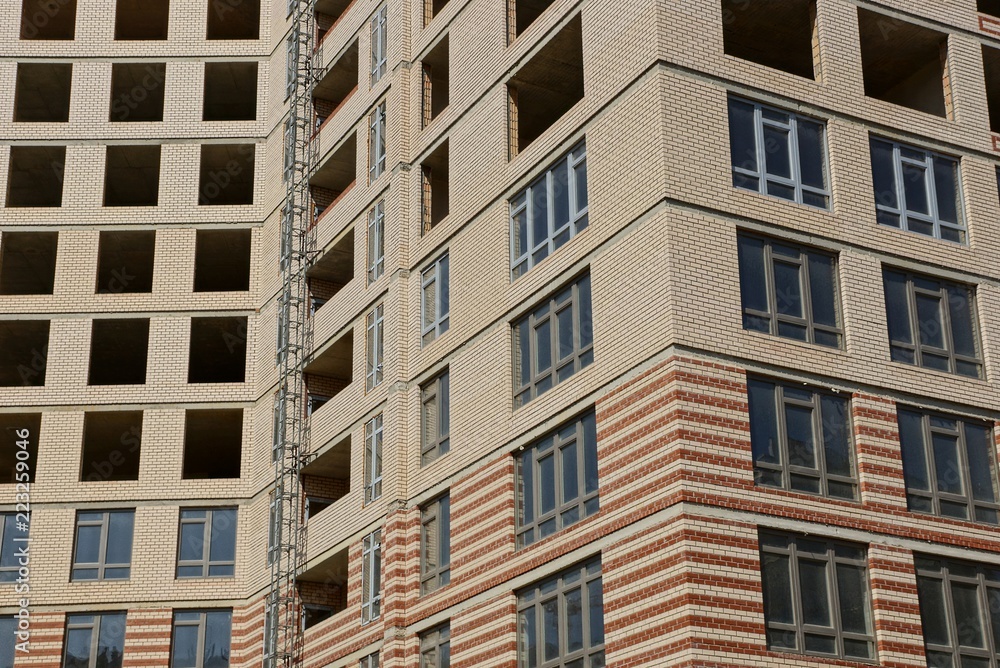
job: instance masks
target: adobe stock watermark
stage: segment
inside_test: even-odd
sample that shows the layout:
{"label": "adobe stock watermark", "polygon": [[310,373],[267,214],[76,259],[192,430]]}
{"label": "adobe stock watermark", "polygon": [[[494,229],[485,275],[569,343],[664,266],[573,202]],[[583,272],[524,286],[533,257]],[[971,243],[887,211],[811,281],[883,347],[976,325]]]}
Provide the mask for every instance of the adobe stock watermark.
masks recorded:
{"label": "adobe stock watermark", "polygon": [[29,428],[21,428],[15,431],[16,439],[13,444],[15,452],[15,481],[14,552],[13,557],[17,566],[14,592],[18,597],[16,603],[18,610],[14,616],[16,620],[15,647],[17,652],[26,654],[30,652],[31,621],[30,610],[30,529],[31,516],[30,495],[31,465],[30,442],[31,434]]}

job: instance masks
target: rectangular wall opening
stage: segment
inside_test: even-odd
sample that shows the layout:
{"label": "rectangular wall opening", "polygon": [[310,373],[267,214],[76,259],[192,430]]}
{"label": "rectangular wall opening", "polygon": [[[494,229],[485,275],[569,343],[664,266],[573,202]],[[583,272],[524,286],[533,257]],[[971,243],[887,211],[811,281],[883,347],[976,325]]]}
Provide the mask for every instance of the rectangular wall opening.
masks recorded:
{"label": "rectangular wall opening", "polygon": [[305,366],[305,380],[307,395],[308,411],[310,415],[348,386],[353,380],[353,328],[327,347]]}
{"label": "rectangular wall opening", "polygon": [[317,45],[333,27],[346,10],[351,6],[353,0],[317,0],[315,4],[315,16],[317,32]]}
{"label": "rectangular wall opening", "polygon": [[0,321],[0,386],[6,387],[23,386],[41,386],[45,385],[50,324],[49,320],[19,320],[17,321]]}
{"label": "rectangular wall opening", "polygon": [[253,205],[255,157],[255,145],[248,143],[242,144],[204,144],[201,148],[199,191],[199,205]]}
{"label": "rectangular wall opening", "polygon": [[302,469],[303,490],[306,500],[305,514],[307,522],[311,521],[325,509],[347,494],[350,490],[351,448],[351,438],[347,437],[323,452]]}
{"label": "rectangular wall opening", "polygon": [[247,344],[247,317],[193,317],[191,321],[191,329],[188,383],[221,383],[244,382],[245,375]]}
{"label": "rectangular wall opening", "polygon": [[725,54],[810,79],[816,78],[817,66],[816,15],[815,0],[756,0],[749,2],[742,0],[722,0],[722,17]]}
{"label": "rectangular wall opening", "polygon": [[990,125],[991,130],[995,133],[1000,133],[1000,49],[990,47],[983,45],[982,52]]}
{"label": "rectangular wall opening", "polygon": [[428,25],[436,15],[440,13],[448,2],[448,0],[423,0],[424,22],[424,26]]}
{"label": "rectangular wall opening", "polygon": [[99,236],[98,263],[95,292],[101,294],[134,293],[148,293],[152,291],[155,248],[155,231],[101,231]]}
{"label": "rectangular wall opening", "polygon": [[245,291],[249,289],[252,233],[248,228],[237,230],[197,230],[196,236],[194,292],[208,292]]}
{"label": "rectangular wall opening", "polygon": [[513,41],[538,19],[547,8],[552,5],[554,0],[508,0],[508,23],[509,41]]}
{"label": "rectangular wall opening", "polygon": [[143,417],[142,411],[85,412],[83,445],[81,462],[80,481],[90,482],[138,480],[139,476]]}
{"label": "rectangular wall opening", "polygon": [[158,122],[163,120],[166,63],[112,63],[111,95],[109,121],[114,122]]}
{"label": "rectangular wall opening", "polygon": [[258,63],[254,62],[207,62],[205,66],[203,109],[203,121],[222,121],[255,120],[257,107]]}
{"label": "rectangular wall opening", "polygon": [[449,38],[446,34],[441,40],[427,55],[422,62],[422,84],[423,88],[422,111],[423,126],[427,125],[443,111],[449,104]]}
{"label": "rectangular wall opening", "polygon": [[340,291],[354,277],[354,249],[355,235],[353,226],[324,251],[317,261],[309,267],[306,275],[313,313]]}
{"label": "rectangular wall opening", "polygon": [[54,288],[58,236],[58,232],[3,232],[0,238],[0,294],[9,295],[53,294]]}
{"label": "rectangular wall opening", "polygon": [[942,117],[950,116],[950,87],[947,68],[947,34],[902,21],[893,17],[859,8],[858,14],[865,94],[870,97]]}
{"label": "rectangular wall opening", "polygon": [[72,63],[17,63],[15,91],[14,114],[13,121],[18,122],[65,122],[69,121],[70,100],[72,84]]}
{"label": "rectangular wall opening", "polygon": [[207,0],[208,10],[206,39],[211,40],[255,40],[259,38],[260,18],[260,0],[241,0],[237,2],[220,2],[216,0]]}
{"label": "rectangular wall opening", "polygon": [[316,125],[317,129],[334,113],[338,107],[357,90],[359,78],[358,43],[356,39],[351,45],[331,66],[314,89],[314,107],[316,115]]}
{"label": "rectangular wall opening", "polygon": [[185,430],[182,479],[207,479],[240,478],[243,440],[243,409],[193,409],[185,411]]}
{"label": "rectangular wall opening", "polygon": [[351,133],[316,172],[310,181],[310,190],[314,204],[314,218],[319,219],[339,198],[353,187],[356,181],[357,167],[357,146],[356,133]]}
{"label": "rectangular wall opening", "polygon": [[579,14],[568,23],[526,63],[518,71],[508,83],[509,120],[511,157],[523,150],[584,97],[584,83],[581,18]]}
{"label": "rectangular wall opening", "polygon": [[116,0],[115,23],[115,40],[166,40],[168,31],[169,7],[169,0],[159,0],[153,3],[146,0]]}
{"label": "rectangular wall opening", "polygon": [[88,385],[121,385],[142,384],[146,383],[147,362],[150,322],[148,318],[142,319],[98,319],[93,321],[91,341]]}
{"label": "rectangular wall opening", "polygon": [[20,39],[28,40],[73,40],[75,36],[75,25],[77,0],[62,0],[55,2],[48,0],[22,0]]}
{"label": "rectangular wall opening", "polygon": [[106,155],[104,206],[157,206],[158,196],[161,145],[140,145],[126,146],[115,145],[107,146]]}
{"label": "rectangular wall opening", "polygon": [[977,10],[981,13],[987,14],[996,17],[1000,18],[1000,0],[977,0]]}
{"label": "rectangular wall opening", "polygon": [[62,194],[65,164],[66,146],[11,146],[10,151],[6,207],[60,207],[62,203]]}
{"label": "rectangular wall opening", "polygon": [[[19,482],[33,483],[38,465],[37,457],[40,432],[41,413],[0,413],[0,484],[13,484]],[[23,462],[20,471],[18,467],[18,462]],[[23,438],[25,429],[28,435]],[[21,477],[26,473],[28,478]]]}
{"label": "rectangular wall opening", "polygon": [[445,140],[422,162],[420,171],[421,179],[422,233],[426,233],[447,217],[450,209],[449,176],[449,141]]}
{"label": "rectangular wall opening", "polygon": [[347,605],[349,550],[345,547],[300,575],[297,586],[303,609],[303,625],[306,630],[346,609]]}

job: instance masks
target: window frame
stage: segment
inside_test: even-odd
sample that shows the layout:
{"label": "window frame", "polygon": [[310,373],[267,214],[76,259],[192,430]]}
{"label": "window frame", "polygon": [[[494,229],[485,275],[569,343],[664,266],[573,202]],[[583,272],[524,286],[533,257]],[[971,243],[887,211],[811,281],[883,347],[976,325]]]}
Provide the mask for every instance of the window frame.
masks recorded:
{"label": "window frame", "polygon": [[[799,114],[731,94],[727,100],[727,123],[729,135],[731,171],[735,188],[825,211],[831,210],[832,198],[827,121]],[[732,106],[735,102],[753,106],[753,124],[756,170],[732,163],[733,133]],[[799,122],[813,124],[821,129],[821,163],[824,185],[823,189],[804,184],[802,180],[802,155],[799,143]],[[764,137],[766,126],[788,133],[788,154],[790,177],[785,177],[767,172],[767,151]],[[768,184],[772,182],[776,185],[794,191],[794,197],[790,199],[768,192]],[[737,177],[757,180],[757,189],[751,188],[737,183]],[[821,206],[805,201],[804,193],[823,199],[825,204]],[[765,118],[765,113],[786,115],[787,121],[782,122],[774,118]]]}
{"label": "window frame", "polygon": [[[64,634],[60,665],[64,668],[67,664],[67,655],[70,644],[69,640],[70,632],[76,630],[90,631],[88,668],[97,668],[98,652],[100,648],[100,640],[103,636],[105,618],[115,618],[120,618],[120,636],[116,637],[122,650],[122,658],[124,657],[125,637],[127,622],[127,611],[102,611],[98,613],[70,613],[65,616],[64,627]],[[122,659],[119,659],[118,666],[122,666]],[[106,620],[112,623],[113,619]],[[83,619],[90,619],[84,622]]]}
{"label": "window frame", "polygon": [[[421,422],[421,466],[429,464],[450,451],[450,369],[447,368],[420,386]],[[426,425],[428,406],[433,399],[436,403],[436,433],[434,440],[426,441]]]}
{"label": "window frame", "polygon": [[[852,404],[850,395],[843,396],[839,393],[799,384],[794,385],[765,377],[751,376],[747,378],[749,413],[751,425],[751,443],[754,450],[754,482],[755,486],[817,496],[844,501],[858,501],[859,480],[857,470],[856,445],[853,434]],[[780,462],[776,464],[758,460],[753,438],[754,432],[753,423],[763,418],[755,417],[751,388],[755,384],[772,386],[775,427],[778,441],[775,445]],[[848,455],[852,476],[847,476],[828,472],[827,453],[828,446],[824,437],[824,427],[828,418],[823,411],[823,398],[832,398],[844,402],[846,423],[841,429],[846,434]],[[786,412],[789,405],[811,410],[812,437],[815,449],[816,468],[790,464],[791,460]],[[817,480],[819,492],[792,487],[792,475]],[[781,484],[777,485],[761,482],[758,468],[781,475]],[[853,493],[850,497],[829,493],[830,482],[852,487]],[[784,395],[787,389],[808,392],[813,396],[810,401]]]}
{"label": "window frame", "polygon": [[[1000,484],[998,476],[995,445],[996,441],[995,426],[991,422],[969,419],[957,415],[925,410],[911,406],[899,404],[897,408],[901,454],[904,462],[904,481],[907,497],[907,507],[910,512],[956,520],[996,526],[1000,525]],[[995,502],[975,500],[972,487],[967,428],[977,426],[986,430],[986,458],[991,468],[990,474]],[[954,437],[960,468],[959,477],[964,494],[942,491],[938,482],[938,469],[933,437],[936,433]],[[907,476],[906,457],[908,451],[914,455],[921,454],[929,489],[925,490],[911,487]],[[921,442],[917,444],[908,442],[902,423],[903,413],[909,413],[920,417],[921,429]],[[968,516],[964,518],[941,513],[941,502],[965,506]],[[932,510],[914,509],[910,496],[919,497],[929,502]],[[979,509],[997,514],[997,522],[978,519]],[[953,422],[957,425],[954,430],[934,424],[935,420]],[[919,452],[910,448],[919,448]]]}
{"label": "window frame", "polygon": [[[593,312],[591,277],[589,270],[558,289],[530,311],[512,323],[513,375],[514,409],[519,408],[591,365],[594,359]],[[568,309],[571,313],[573,330],[573,349],[569,355],[560,357],[559,353],[560,333],[559,314]],[[537,331],[543,327],[549,327],[549,365],[543,370],[538,368],[539,350],[537,343]],[[522,377],[525,355],[527,360],[530,377],[526,382]],[[583,317],[586,312],[590,315],[589,322],[584,322]],[[570,372],[561,377],[561,373],[568,368]]]}
{"label": "window frame", "polygon": [[[589,201],[586,140],[583,140],[550,165],[528,185],[508,200],[509,212],[510,236],[511,281],[516,280],[553,254],[566,243],[587,228],[589,224]],[[535,239],[536,193],[539,187],[544,188],[547,235],[541,239]],[[566,187],[568,221],[556,229],[556,197],[559,187]],[[524,216],[524,251],[518,252],[521,225],[518,218]],[[567,180],[565,184],[557,184],[556,172],[565,165]],[[587,202],[580,206],[579,193],[581,174],[583,191]]]}
{"label": "window frame", "polygon": [[381,591],[381,529],[377,529],[363,538],[362,544],[362,580],[361,603],[361,624],[364,626],[380,617]]}
{"label": "window frame", "polygon": [[387,69],[387,4],[383,4],[380,8],[375,11],[370,22],[371,52],[371,64],[370,71],[371,75],[370,88],[378,83],[386,73]]}
{"label": "window frame", "polygon": [[384,372],[383,368],[384,362],[384,303],[380,302],[372,308],[366,316],[366,392],[370,392],[383,382]]}
{"label": "window frame", "polygon": [[[972,285],[955,282],[894,267],[883,266],[883,288],[889,332],[890,359],[895,362],[970,378],[984,379],[985,367],[983,356],[983,344],[979,318],[976,288]],[[964,292],[968,304],[969,324],[978,358],[955,353],[955,341],[950,304],[953,290]],[[917,295],[938,297],[944,349],[924,344],[920,341],[921,327],[917,305]],[[893,340],[891,331],[892,321],[891,313],[893,308],[899,308],[899,304],[891,304],[889,299],[888,278],[893,274],[905,278],[906,302],[906,312],[910,341]],[[947,358],[948,370],[942,369],[924,364],[925,355],[940,359]],[[975,366],[978,375],[974,376],[958,371],[959,363]],[[925,281],[939,284],[937,291],[917,287],[916,281]],[[913,357],[912,363],[897,358],[897,353],[902,350],[909,351]],[[954,299],[959,299],[963,296],[957,293]]]}
{"label": "window frame", "polygon": [[[229,635],[228,655],[226,660],[229,665],[232,659],[232,616],[233,610],[229,608],[214,608],[212,609],[174,609],[172,617],[169,660],[171,668],[174,667],[177,630],[178,627],[197,627],[196,668],[204,668],[205,660],[205,644],[209,615],[227,615],[230,630]],[[198,620],[178,620],[178,616],[199,614]]]}
{"label": "window frame", "polygon": [[375,652],[360,659],[358,668],[379,668],[380,665],[379,652]]}
{"label": "window frame", "polygon": [[[71,581],[76,582],[102,581],[109,580],[129,580],[131,575],[132,551],[134,547],[135,527],[135,509],[109,509],[107,510],[78,510],[75,518],[73,548],[73,556],[71,564]],[[129,561],[125,563],[107,563],[107,557],[108,545],[111,540],[110,531],[111,514],[121,514],[131,516],[131,528],[132,538],[129,548]],[[78,562],[80,527],[101,526],[99,542],[99,553],[97,562]],[[123,569],[127,571],[124,577],[106,577],[107,569]],[[96,570],[98,576],[91,578],[81,578],[75,573],[80,570]],[[81,520],[81,515],[88,515],[101,513],[101,520]]]}
{"label": "window frame", "polygon": [[[181,507],[179,511],[178,530],[178,545],[175,575],[176,579],[209,578],[235,577],[236,553],[238,535],[234,529],[233,536],[233,559],[212,561],[211,556],[212,548],[215,541],[214,531],[216,518],[216,513],[231,513],[233,525],[238,525],[238,507]],[[198,560],[181,560],[183,530],[184,524],[202,524],[202,558]],[[179,570],[183,567],[200,567],[202,571],[201,575],[182,575]],[[212,567],[227,567],[231,567],[231,572],[223,574],[211,574]],[[185,512],[203,512],[206,516],[199,518],[184,518]]]}
{"label": "window frame", "polygon": [[[445,251],[420,272],[421,335],[421,347],[425,346],[436,340],[450,329],[450,256],[449,252]],[[428,305],[426,297],[427,291],[432,285],[434,294],[434,313],[428,313]]]}
{"label": "window frame", "polygon": [[368,245],[367,279],[369,286],[384,274],[385,229],[384,199],[380,199],[368,213]]}
{"label": "window frame", "polygon": [[[420,520],[421,524],[420,537],[420,594],[426,595],[450,584],[450,493],[446,492],[420,507]],[[437,545],[431,545],[429,526],[437,524]],[[437,565],[429,568],[430,556]]]}
{"label": "window frame", "polygon": [[[515,454],[516,549],[520,549],[538,542],[582,521],[598,512],[600,508],[600,480],[597,472],[599,460],[596,435],[596,411],[590,409],[556,428]],[[542,472],[543,460],[552,457],[554,487],[552,491],[553,509],[542,513]],[[564,500],[567,457],[563,454],[570,446],[575,446],[577,496]],[[592,466],[597,483],[592,491],[587,488],[588,469]],[[525,522],[525,511],[529,506],[533,517],[530,522]],[[552,530],[542,536],[544,525],[552,523]],[[575,509],[578,513],[575,519],[567,519]]]}
{"label": "window frame", "polygon": [[[0,566],[0,583],[14,582],[18,579],[20,566],[17,551],[17,543],[22,542],[27,543],[29,530],[22,530],[18,528],[17,513],[0,513],[0,565],[8,558],[11,560],[11,565]],[[23,534],[20,541],[15,534]]]}
{"label": "window frame", "polygon": [[[588,665],[604,659],[605,646],[603,589],[601,557],[599,555],[546,577],[516,592],[517,628],[517,659],[519,668],[524,668],[529,665],[547,668],[564,668],[569,664],[582,659]],[[544,606],[554,598],[557,602],[558,615],[559,658],[545,660],[542,623]],[[581,628],[582,648],[571,653],[566,650],[568,616],[566,610],[566,594],[576,589],[580,591]],[[596,620],[590,620],[592,587],[595,582],[600,596],[600,634],[601,642],[591,645],[594,634],[593,626]],[[530,626],[536,641],[535,646],[536,652],[534,662],[529,662],[524,632]],[[530,616],[534,623],[527,621]],[[554,581],[555,586],[549,589]]]}
{"label": "window frame", "polygon": [[274,395],[272,421],[272,439],[271,458],[272,464],[277,463],[281,457],[283,448],[286,425],[286,403],[285,398],[286,390],[283,384]]}
{"label": "window frame", "polygon": [[296,141],[296,126],[292,123],[291,118],[287,118],[284,123],[283,130],[283,145],[284,149],[283,160],[283,181],[287,183],[293,180],[295,172],[295,167],[296,157],[295,153]]}
{"label": "window frame", "polygon": [[[875,179],[875,143],[881,143],[891,147],[893,193],[896,203],[895,207],[883,202],[877,189],[875,193],[876,214],[880,226],[898,229],[927,237],[962,245],[968,245],[968,228],[964,208],[961,172],[961,159],[873,134],[869,136],[869,148],[871,155],[873,186]],[[938,159],[954,164],[955,181],[954,186],[957,223],[941,219],[936,169]],[[929,212],[925,214],[907,209],[906,194],[903,172],[904,166],[923,170],[923,178]],[[928,234],[911,228],[910,218],[933,228],[933,234]],[[893,225],[883,222],[878,214],[886,214],[897,218],[899,225]],[[942,235],[942,227],[956,231],[959,240],[946,238]],[[922,154],[923,160],[903,155],[904,150]]]}
{"label": "window frame", "polygon": [[[805,535],[761,529],[758,534],[767,644],[768,651],[784,654],[821,657],[878,664],[878,651],[873,612],[867,545],[829,539],[822,536]],[[866,591],[865,614],[869,630],[867,635],[843,630],[837,571],[838,564],[862,569]],[[803,594],[799,574],[799,561],[823,562],[827,589],[828,609],[831,626],[827,627],[804,623],[802,607]],[[767,577],[765,554],[779,555],[788,559],[792,623],[767,620],[767,583],[762,581]],[[811,635],[833,638],[837,649],[836,654],[805,650],[805,637],[807,633]],[[844,650],[844,640],[869,643],[871,658],[847,655]],[[791,633],[795,638],[796,649],[773,645],[771,639],[772,632]],[[821,543],[825,548],[824,553],[812,552],[799,547],[800,543]],[[862,551],[860,560],[836,554],[838,547],[842,550]],[[787,541],[787,548],[766,544],[766,537]]]}
{"label": "window frame", "polygon": [[296,41],[294,32],[286,38],[286,75],[285,100],[290,99],[295,87],[297,74],[299,50],[297,41]]}
{"label": "window frame", "polygon": [[375,107],[369,116],[369,184],[374,183],[385,171],[387,158],[386,115],[386,103],[384,100]]}
{"label": "window frame", "polygon": [[269,495],[269,501],[267,557],[268,566],[272,564],[278,559],[280,551],[281,535],[281,525],[278,514],[278,508],[279,504],[277,495],[273,490]]}
{"label": "window frame", "polygon": [[365,429],[364,496],[364,505],[368,505],[382,497],[382,455],[384,428],[384,413],[380,413],[366,422]]}
{"label": "window frame", "polygon": [[419,646],[420,668],[448,668],[450,664],[450,620],[419,634]]}

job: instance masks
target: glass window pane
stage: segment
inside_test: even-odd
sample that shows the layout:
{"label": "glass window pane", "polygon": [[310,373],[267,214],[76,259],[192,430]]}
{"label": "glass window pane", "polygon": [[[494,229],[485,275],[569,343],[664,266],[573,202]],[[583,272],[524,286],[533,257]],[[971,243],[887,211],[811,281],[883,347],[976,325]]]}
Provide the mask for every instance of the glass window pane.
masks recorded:
{"label": "glass window pane", "polygon": [[933,162],[934,176],[938,210],[938,217],[942,220],[955,223],[959,223],[958,208],[958,165],[956,161],[941,157],[934,157]]}
{"label": "glass window pane", "polygon": [[958,287],[952,287],[946,292],[951,323],[951,329],[954,351],[958,354],[973,357],[979,357],[976,343],[976,326],[973,315],[971,290]]}
{"label": "glass window pane", "polygon": [[229,664],[231,629],[231,612],[212,612],[206,614],[206,624],[204,658],[204,668],[226,668]]}
{"label": "glass window pane", "polygon": [[827,473],[836,475],[849,476],[853,475],[851,451],[850,430],[849,405],[847,399],[825,395],[820,398],[825,461]]}
{"label": "glass window pane", "polygon": [[543,654],[546,661],[558,658],[560,654],[559,627],[559,615],[558,600],[554,598],[542,604],[542,616],[543,642],[544,650]]}
{"label": "glass window pane", "polygon": [[[593,326],[592,311],[591,288],[591,278],[589,273],[580,278],[577,284],[578,294],[579,329],[578,336],[581,348],[585,348],[589,346],[593,343]],[[583,359],[580,366],[586,366],[587,362]]]}
{"label": "glass window pane", "polygon": [[203,558],[204,538],[204,525],[201,521],[197,523],[185,523],[181,525],[180,542],[180,558],[182,561],[199,560]]}
{"label": "glass window pane", "polygon": [[884,282],[889,336],[891,341],[912,344],[913,342],[910,325],[906,275],[897,272],[887,271],[884,274]]}
{"label": "glass window pane", "polygon": [[576,203],[578,211],[587,208],[588,204],[587,179],[588,179],[587,164],[585,160],[575,168]]}
{"label": "glass window pane", "polygon": [[96,563],[99,559],[101,530],[101,526],[83,526],[78,528],[77,535],[76,554],[75,563],[84,564]]}
{"label": "glass window pane", "polygon": [[551,368],[552,362],[551,320],[547,319],[536,327],[534,333],[535,363],[536,373],[541,373]]}
{"label": "glass window pane", "polygon": [[933,454],[938,491],[956,494],[963,494],[963,477],[961,464],[959,459],[957,438],[948,435],[933,433],[932,438]]}
{"label": "glass window pane", "polygon": [[235,561],[236,531],[237,518],[235,510],[216,510],[213,515],[212,540],[210,554],[210,561]]}
{"label": "glass window pane", "polygon": [[752,309],[757,311],[768,312],[766,277],[764,261],[764,244],[763,240],[747,237],[738,237],[738,258],[740,270],[740,278],[743,309]]}
{"label": "glass window pane", "polygon": [[825,156],[824,125],[817,123],[798,119],[797,126],[801,180],[803,184],[820,189],[825,189]]}
{"label": "glass window pane", "polygon": [[751,435],[751,439],[754,461],[776,464],[780,462],[780,453],[777,429],[777,411],[774,384],[755,380],[750,380],[748,384]]}
{"label": "glass window pane", "polygon": [[765,124],[763,132],[766,172],[770,175],[785,178],[791,178],[790,142],[789,131],[776,128]]}
{"label": "glass window pane", "polygon": [[582,418],[583,428],[585,489],[585,493],[590,493],[598,490],[598,462],[596,438],[596,419],[594,413],[589,413]]}
{"label": "glass window pane", "polygon": [[66,633],[65,648],[64,650],[65,654],[64,668],[88,668],[91,648],[92,631],[88,627],[87,629],[67,629]]}
{"label": "glass window pane", "polygon": [[971,491],[972,497],[978,501],[996,502],[997,498],[995,486],[995,469],[993,451],[991,444],[992,428],[966,423],[965,432]]}
{"label": "glass window pane", "polygon": [[578,477],[579,473],[578,450],[576,443],[572,443],[562,448],[561,452],[562,460],[562,496],[561,503],[567,503],[575,499],[579,496],[579,492]]}
{"label": "glass window pane", "polygon": [[775,293],[777,312],[784,315],[788,315],[800,318],[804,316],[800,272],[800,266],[776,261],[773,264]]}
{"label": "glass window pane", "polygon": [[924,450],[923,421],[921,414],[905,410],[898,410],[898,419],[905,481],[908,488],[930,491],[930,486]]}
{"label": "glass window pane", "polygon": [[956,628],[960,646],[982,648],[986,646],[977,586],[952,582],[951,587],[951,595],[954,612]]}
{"label": "glass window pane", "polygon": [[604,630],[603,617],[604,619],[602,580],[597,579],[588,583],[589,622],[589,646],[593,647],[604,643]]}
{"label": "glass window pane", "polygon": [[134,514],[130,512],[110,513],[108,543],[106,551],[108,564],[127,564],[131,562]]}
{"label": "glass window pane", "polygon": [[837,564],[837,575],[838,595],[842,630],[850,633],[869,634],[871,627],[869,616],[869,597],[865,569],[843,564]]}
{"label": "glass window pane", "polygon": [[533,246],[537,246],[549,237],[548,209],[548,196],[546,184],[546,178],[542,177],[540,180],[531,186],[531,212],[532,232],[533,236],[532,241]]}
{"label": "glass window pane", "polygon": [[97,668],[121,668],[123,661],[124,643],[126,623],[126,614],[105,614],[101,616],[98,645]]}
{"label": "glass window pane", "polygon": [[522,611],[519,615],[520,653],[525,666],[531,668],[537,668],[536,614],[534,606]]}
{"label": "glass window pane", "polygon": [[[439,261],[439,274],[438,278],[439,282],[440,302],[439,316],[443,316],[449,313],[450,309],[450,259],[449,255],[445,255]],[[446,325],[442,330],[443,331],[447,329]]]}
{"label": "glass window pane", "polygon": [[582,651],[584,644],[584,625],[583,614],[582,591],[579,587],[565,593],[566,621],[566,643],[568,652]]}
{"label": "glass window pane", "polygon": [[554,221],[553,222],[553,229],[557,230],[569,222],[570,217],[569,204],[569,189],[568,166],[566,160],[562,160],[552,169],[551,176]]}
{"label": "glass window pane", "polygon": [[836,295],[836,263],[834,257],[811,253],[808,256],[808,263],[812,316],[813,322],[833,327],[839,326],[838,309]]}
{"label": "glass window pane", "polygon": [[788,457],[790,465],[811,468],[817,468],[813,427],[813,413],[811,409],[804,407],[786,404],[785,412],[788,446]]}
{"label": "glass window pane", "polygon": [[529,452],[518,458],[519,486],[519,497],[521,501],[520,506],[521,512],[520,519],[522,525],[529,524],[534,521],[534,468],[531,459],[531,453]]}
{"label": "glass window pane", "polygon": [[560,361],[572,355],[574,351],[574,315],[572,307],[566,307],[557,313],[558,341],[559,350],[558,357]]}
{"label": "glass window pane", "polygon": [[450,497],[446,496],[440,500],[439,510],[441,527],[440,546],[440,564],[447,566],[450,562]]}
{"label": "glass window pane", "polygon": [[440,436],[447,436],[450,432],[450,375],[446,371],[439,379],[438,383],[439,387],[440,405]]}
{"label": "glass window pane", "polygon": [[765,613],[767,623],[794,623],[789,557],[785,555],[764,553],[761,558]]}
{"label": "glass window pane", "polygon": [[754,125],[754,109],[753,105],[734,99],[729,99],[729,121],[731,152],[731,160],[733,167],[738,167],[752,171],[758,171],[756,145]]}
{"label": "glass window pane", "polygon": [[936,297],[920,294],[915,296],[921,344],[938,348],[945,348],[943,329],[943,319],[941,309],[941,300]]}
{"label": "glass window pane", "polygon": [[803,619],[804,623],[809,624],[830,627],[831,623],[829,592],[827,586],[827,563],[819,562],[800,558],[798,561],[799,581]]}
{"label": "glass window pane", "polygon": [[552,511],[555,507],[555,460],[554,455],[549,455],[539,460],[539,470],[540,502],[539,513],[543,515]]}
{"label": "glass window pane", "polygon": [[195,668],[197,663],[198,625],[175,625],[173,631],[173,637],[171,655],[171,668]]}
{"label": "glass window pane", "polygon": [[893,208],[898,208],[893,157],[893,145],[882,141],[872,139],[870,143],[873,175],[874,194],[877,203]]}
{"label": "glass window pane", "polygon": [[902,169],[902,177],[906,208],[907,212],[930,214],[926,176],[926,168],[903,162]]}

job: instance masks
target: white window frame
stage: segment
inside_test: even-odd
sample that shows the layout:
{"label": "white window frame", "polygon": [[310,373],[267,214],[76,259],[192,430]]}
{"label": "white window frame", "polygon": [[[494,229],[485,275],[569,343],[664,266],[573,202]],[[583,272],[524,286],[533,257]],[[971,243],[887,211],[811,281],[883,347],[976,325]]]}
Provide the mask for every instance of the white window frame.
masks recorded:
{"label": "white window frame", "polygon": [[369,420],[365,426],[364,501],[366,505],[379,499],[382,494],[382,456],[384,425],[384,418],[382,412]]}
{"label": "white window frame", "polygon": [[386,166],[386,102],[382,101],[369,115],[370,132],[369,137],[369,183],[373,183],[384,173]]}
{"label": "white window frame", "polygon": [[379,82],[386,72],[387,60],[387,5],[383,5],[375,13],[370,21],[371,43],[371,87]]}
{"label": "white window frame", "polygon": [[361,624],[365,625],[379,618],[380,614],[381,592],[381,532],[379,528],[364,538],[362,546],[362,587]]}
{"label": "white window frame", "polygon": [[[450,304],[449,293],[450,271],[450,255],[446,251],[421,272],[421,345],[426,345],[435,340],[448,331],[450,324]],[[428,306],[425,295],[431,285],[435,296],[434,313],[428,313]],[[446,301],[448,305],[447,310],[443,310],[442,305]]]}
{"label": "white window frame", "polygon": [[384,350],[384,303],[379,303],[366,315],[366,391],[370,391],[383,382]]}
{"label": "white window frame", "polygon": [[369,286],[384,274],[384,265],[385,220],[383,198],[369,211],[368,220],[368,265],[367,276]]}

